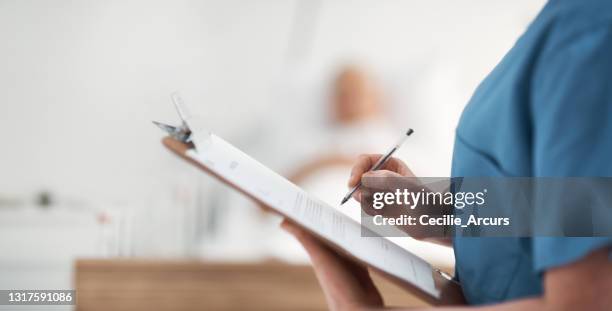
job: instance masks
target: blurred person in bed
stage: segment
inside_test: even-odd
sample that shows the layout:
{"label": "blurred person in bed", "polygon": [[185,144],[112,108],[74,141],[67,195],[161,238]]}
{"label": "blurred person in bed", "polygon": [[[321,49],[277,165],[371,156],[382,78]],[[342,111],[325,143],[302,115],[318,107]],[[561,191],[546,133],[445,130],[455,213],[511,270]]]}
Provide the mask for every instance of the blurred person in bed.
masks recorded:
{"label": "blurred person in bed", "polygon": [[[345,190],[345,178],[355,160],[355,155],[366,152],[371,153],[387,148],[392,143],[393,135],[386,118],[382,91],[371,75],[361,68],[353,64],[340,69],[331,86],[331,95],[325,110],[328,114],[328,126],[321,141],[318,153],[310,157],[300,165],[290,170],[289,179],[333,206],[338,204],[338,198]],[[354,216],[359,217],[359,208],[350,208],[353,212]]]}

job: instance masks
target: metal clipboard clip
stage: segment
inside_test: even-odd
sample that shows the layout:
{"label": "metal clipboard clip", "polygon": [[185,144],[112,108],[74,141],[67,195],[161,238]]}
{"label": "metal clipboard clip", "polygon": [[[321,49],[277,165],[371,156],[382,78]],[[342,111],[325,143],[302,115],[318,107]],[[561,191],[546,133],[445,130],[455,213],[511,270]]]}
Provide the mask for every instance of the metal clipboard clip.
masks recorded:
{"label": "metal clipboard clip", "polygon": [[152,121],[154,124],[164,131],[170,136],[175,139],[184,143],[192,143],[192,132],[188,125],[188,121],[190,118],[190,114],[186,110],[184,103],[178,92],[173,92],[171,96],[172,101],[178,114],[181,119],[181,125],[175,126],[156,121]]}

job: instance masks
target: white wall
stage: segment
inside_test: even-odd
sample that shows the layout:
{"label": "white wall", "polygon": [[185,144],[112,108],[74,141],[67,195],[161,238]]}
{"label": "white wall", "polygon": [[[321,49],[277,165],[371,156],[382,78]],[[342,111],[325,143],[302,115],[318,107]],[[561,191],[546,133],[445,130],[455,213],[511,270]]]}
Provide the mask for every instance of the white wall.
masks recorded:
{"label": "white wall", "polygon": [[[181,90],[185,98],[211,119],[211,128],[222,134],[233,135],[247,124],[257,123],[261,117],[273,123],[275,118],[266,118],[267,108],[273,106],[273,81],[282,77],[296,5],[296,1],[59,1],[1,0],[0,5],[0,125],[0,194],[25,194],[45,187],[66,195],[105,201],[129,201],[146,196],[183,173],[185,167],[160,148],[158,141],[161,135],[149,122],[153,119],[175,119],[167,95],[174,90]],[[409,75],[412,69],[419,74],[407,80],[406,89],[424,89],[431,67],[457,79],[448,83],[458,95],[452,98],[444,97],[445,89],[428,90],[434,100],[404,103],[413,113],[401,114],[404,123],[426,129],[427,137],[439,137],[446,146],[453,126],[444,126],[446,119],[452,120],[476,84],[512,44],[541,3],[537,1],[472,0],[468,1],[320,1],[311,42],[297,59],[322,78],[340,61],[351,59],[364,60],[392,80],[394,76]],[[453,113],[438,120],[428,113],[441,107]],[[436,147],[448,153],[448,148]]]}
{"label": "white wall", "polygon": [[[237,124],[240,117],[232,107],[243,107],[242,111],[264,105],[260,94],[270,69],[276,67],[284,45],[292,2],[274,1],[261,2],[111,1],[0,1],[0,35],[2,47],[0,51],[0,139],[2,143],[0,193],[27,193],[44,187],[69,195],[99,200],[131,200],[151,193],[157,184],[180,173],[180,164],[159,146],[160,132],[150,124],[152,119],[174,119],[175,114],[169,101],[169,93],[174,90],[184,90],[187,99],[197,103],[207,115],[214,115],[216,124],[211,124],[217,131],[226,132],[225,119]],[[253,96],[253,100],[247,102],[248,96],[238,99],[232,97],[235,92]],[[233,89],[224,100],[220,95],[229,89]],[[247,70],[240,76],[242,67]]]}
{"label": "white wall", "polygon": [[0,0],[0,197],[30,197],[36,190],[47,189],[67,198],[95,204],[132,207],[140,210],[139,217],[160,225],[141,232],[143,240],[156,244],[165,236],[181,236],[175,231],[151,238],[158,230],[169,229],[162,223],[177,210],[175,205],[191,206],[184,194],[206,185],[209,181],[165,151],[159,143],[162,133],[151,124],[151,120],[176,121],[169,94],[178,89],[198,113],[207,117],[213,130],[274,167],[291,160],[283,153],[271,154],[260,151],[267,146],[268,137],[255,130],[264,126],[270,131],[284,134],[286,154],[305,141],[294,142],[289,138],[315,123],[308,123],[321,117],[327,81],[339,64],[352,60],[368,65],[380,80],[387,95],[395,128],[414,127],[420,134],[411,139],[406,158],[418,174],[433,176],[448,175],[454,127],[461,109],[478,83],[512,45],[542,4],[540,0],[507,1],[503,0],[321,1],[260,0],[256,1],[101,1],[97,0],[67,1]]}

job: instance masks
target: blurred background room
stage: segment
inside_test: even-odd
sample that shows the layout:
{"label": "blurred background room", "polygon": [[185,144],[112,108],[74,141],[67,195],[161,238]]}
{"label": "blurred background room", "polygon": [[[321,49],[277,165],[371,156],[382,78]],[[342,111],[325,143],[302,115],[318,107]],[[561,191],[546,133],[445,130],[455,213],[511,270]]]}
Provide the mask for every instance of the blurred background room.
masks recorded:
{"label": "blurred background room", "polygon": [[[153,262],[254,265],[276,262],[301,267],[309,260],[295,240],[278,228],[279,218],[266,213],[240,195],[171,154],[159,143],[164,134],[150,121],[179,122],[169,95],[178,90],[193,112],[206,118],[210,130],[335,207],[344,193],[352,162],[359,153],[381,153],[409,126],[416,132],[398,154],[418,176],[449,176],[455,125],[461,111],[479,82],[505,54],[544,3],[540,1],[468,0],[376,0],[139,1],[0,0],[0,289],[66,289],[79,287],[78,268],[113,260]],[[453,251],[398,237],[395,241],[438,266],[453,270]],[[351,216],[359,219],[359,204],[352,202],[342,209]]]}

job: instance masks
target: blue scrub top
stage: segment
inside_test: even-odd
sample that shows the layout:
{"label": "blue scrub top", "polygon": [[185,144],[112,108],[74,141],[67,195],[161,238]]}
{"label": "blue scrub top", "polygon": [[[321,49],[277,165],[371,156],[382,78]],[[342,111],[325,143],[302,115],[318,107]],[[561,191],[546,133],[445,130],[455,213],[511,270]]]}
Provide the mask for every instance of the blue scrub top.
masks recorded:
{"label": "blue scrub top", "polygon": [[[612,0],[559,0],[549,2],[510,51],[477,89],[464,111],[456,132],[452,170],[453,176],[612,176]],[[595,250],[612,244],[611,238],[455,238],[456,276],[462,284],[467,301],[472,304],[490,303],[542,294],[542,274],[548,269],[576,261]]]}

